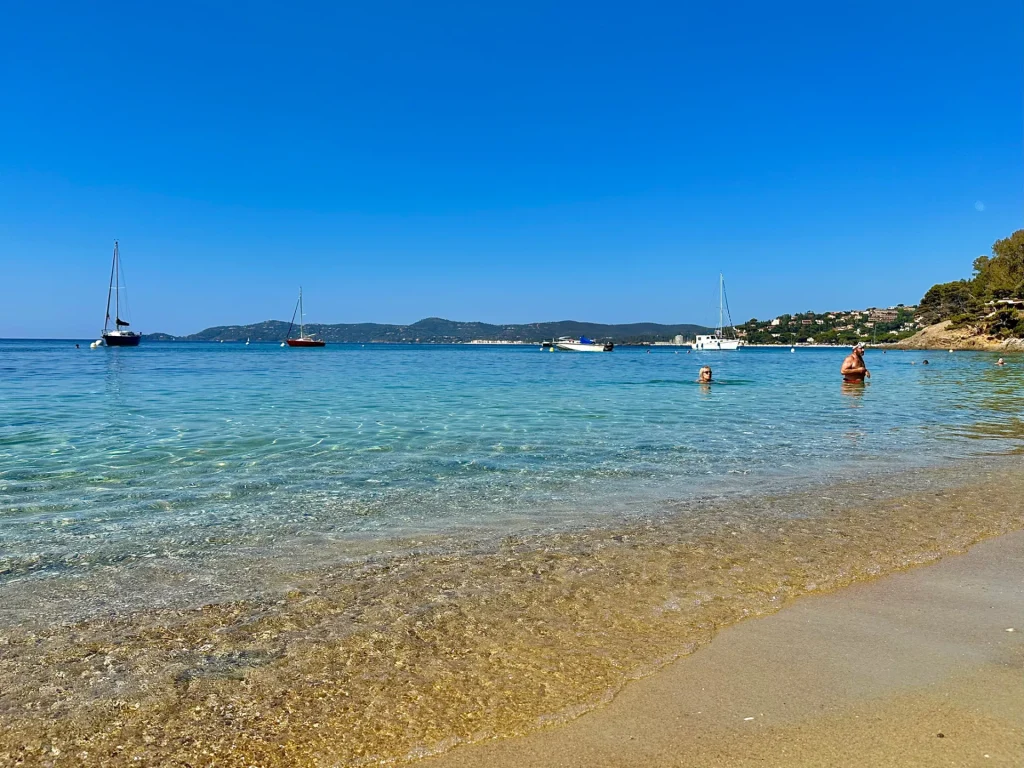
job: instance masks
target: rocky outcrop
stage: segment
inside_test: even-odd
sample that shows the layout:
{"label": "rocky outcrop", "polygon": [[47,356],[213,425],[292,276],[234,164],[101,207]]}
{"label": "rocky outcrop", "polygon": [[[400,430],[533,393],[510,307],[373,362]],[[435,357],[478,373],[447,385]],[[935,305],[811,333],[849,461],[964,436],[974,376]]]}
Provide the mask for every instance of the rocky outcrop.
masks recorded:
{"label": "rocky outcrop", "polygon": [[940,350],[948,349],[1005,352],[1024,352],[1024,339],[1017,338],[1001,340],[984,335],[978,328],[969,326],[952,328],[950,321],[944,321],[924,328],[913,336],[895,344],[891,347],[903,349]]}

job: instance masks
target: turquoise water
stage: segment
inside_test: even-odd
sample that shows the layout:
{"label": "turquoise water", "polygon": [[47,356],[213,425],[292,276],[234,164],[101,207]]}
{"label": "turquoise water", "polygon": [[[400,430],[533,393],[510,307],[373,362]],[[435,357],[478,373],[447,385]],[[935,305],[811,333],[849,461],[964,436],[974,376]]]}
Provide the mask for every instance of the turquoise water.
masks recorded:
{"label": "turquoise water", "polygon": [[[195,559],[288,550],[288,543],[339,545],[456,532],[510,533],[592,524],[622,516],[656,514],[670,502],[783,492],[852,476],[891,475],[903,469],[1020,447],[1024,383],[1019,366],[996,369],[991,355],[970,353],[868,352],[873,378],[865,388],[843,387],[837,372],[846,350],[790,349],[688,354],[669,348],[622,348],[600,356],[541,352],[535,347],[332,345],[320,350],[292,350],[273,345],[143,343],[138,349],[77,349],[67,341],[0,341],[0,580],[106,566],[169,553]],[[709,387],[694,383],[698,367],[711,364],[717,382]]]}

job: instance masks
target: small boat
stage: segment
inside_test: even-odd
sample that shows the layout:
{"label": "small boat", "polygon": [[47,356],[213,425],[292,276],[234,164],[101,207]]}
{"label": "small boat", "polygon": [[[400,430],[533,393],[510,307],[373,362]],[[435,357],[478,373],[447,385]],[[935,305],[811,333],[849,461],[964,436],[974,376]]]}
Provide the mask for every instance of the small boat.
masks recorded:
{"label": "small boat", "polygon": [[[302,294],[301,286],[296,307],[286,336],[285,343],[290,347],[323,347],[327,344],[324,340],[316,339],[312,334],[308,335],[304,332],[304,316]],[[299,336],[295,338],[291,338],[291,332],[294,326],[296,314],[298,314],[299,322]]]}
{"label": "small boat", "polygon": [[[141,334],[128,330],[130,323],[121,318],[123,304],[124,314],[130,316],[128,311],[127,296],[122,297],[122,293],[126,293],[126,284],[123,277],[119,256],[119,245],[116,239],[114,245],[112,266],[107,299],[105,322],[102,334],[102,339],[107,346],[138,346],[141,339]],[[111,329],[111,301],[112,297],[114,309],[114,325]]]}
{"label": "small boat", "polygon": [[[693,350],[706,351],[729,351],[738,350],[741,344],[733,328],[730,313],[725,295],[724,280],[724,275],[720,274],[719,322],[714,334],[704,335],[697,335],[695,341],[691,346]],[[726,330],[733,331],[732,338],[728,337]],[[726,316],[730,319],[727,327],[724,321]]]}
{"label": "small boat", "polygon": [[611,352],[614,348],[614,343],[610,342],[603,343],[593,341],[585,337],[574,339],[567,337],[561,337],[560,339],[549,342],[543,342],[542,348],[546,347],[553,350],[580,352]]}
{"label": "small boat", "polygon": [[250,340],[248,337],[244,345],[248,345],[247,346],[250,344]]}

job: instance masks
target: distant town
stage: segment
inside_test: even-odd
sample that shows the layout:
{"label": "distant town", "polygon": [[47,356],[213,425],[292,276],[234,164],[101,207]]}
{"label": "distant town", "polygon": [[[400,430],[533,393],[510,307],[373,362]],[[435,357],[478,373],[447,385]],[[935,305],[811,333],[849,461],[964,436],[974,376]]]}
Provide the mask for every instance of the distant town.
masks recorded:
{"label": "distant town", "polygon": [[852,344],[857,342],[876,343],[891,343],[909,337],[922,327],[922,323],[916,318],[917,305],[900,305],[892,307],[817,313],[811,311],[794,314],[784,314],[770,320],[752,319],[736,327],[737,336],[750,344]]}
{"label": "distant town", "polygon": [[[874,343],[891,343],[910,337],[924,325],[916,318],[917,305],[898,305],[893,307],[816,313],[811,311],[803,313],[781,315],[770,320],[759,320],[755,318],[734,327],[737,337],[750,345],[791,345],[795,344],[848,345],[859,342]],[[680,346],[693,341],[693,335],[678,334],[669,339],[655,338],[633,342],[658,346]],[[471,344],[526,344],[535,342],[517,340],[487,339],[473,339]]]}

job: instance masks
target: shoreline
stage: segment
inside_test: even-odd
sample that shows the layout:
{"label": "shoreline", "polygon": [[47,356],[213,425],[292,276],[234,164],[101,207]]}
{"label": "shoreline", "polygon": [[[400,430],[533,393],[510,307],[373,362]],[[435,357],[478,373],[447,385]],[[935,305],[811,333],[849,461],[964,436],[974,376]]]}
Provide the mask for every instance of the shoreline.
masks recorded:
{"label": "shoreline", "polygon": [[1024,530],[981,541],[962,554],[813,598],[801,598],[775,614],[727,627],[708,646],[629,686],[607,706],[562,725],[515,738],[468,745],[422,762],[423,768],[456,768],[648,766],[846,766],[881,765],[922,766],[1016,766],[1024,755],[1024,689],[1020,676],[1024,653]]}
{"label": "shoreline", "polygon": [[720,630],[750,617],[773,614],[803,595],[827,592],[959,552],[982,538],[1024,528],[1024,475],[1009,458],[991,464],[965,464],[953,477],[924,475],[895,489],[875,488],[873,496],[846,482],[789,496],[763,496],[708,514],[699,509],[599,530],[507,538],[488,551],[407,554],[265,575],[271,586],[265,597],[207,604],[191,609],[150,608],[100,615],[78,622],[0,630],[0,758],[32,765],[76,765],[101,755],[105,766],[188,763],[213,753],[222,765],[403,764],[456,745],[533,732],[544,723],[567,722],[632,690],[634,682],[706,646]]}
{"label": "shoreline", "polygon": [[1024,339],[1014,338],[999,340],[979,333],[972,327],[951,328],[951,321],[947,320],[922,329],[912,336],[893,344],[892,348],[915,351],[968,351],[1012,354],[1024,352]]}

